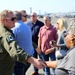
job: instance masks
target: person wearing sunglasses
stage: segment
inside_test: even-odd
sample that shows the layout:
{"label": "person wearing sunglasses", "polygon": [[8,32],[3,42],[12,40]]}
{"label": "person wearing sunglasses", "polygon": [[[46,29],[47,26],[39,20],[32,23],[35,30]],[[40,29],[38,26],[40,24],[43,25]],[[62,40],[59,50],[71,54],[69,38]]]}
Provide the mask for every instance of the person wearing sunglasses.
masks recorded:
{"label": "person wearing sunglasses", "polygon": [[[45,54],[47,54],[51,52],[49,51],[51,50],[54,49],[55,51],[55,55],[57,60],[61,59],[65,56],[68,49],[66,46],[65,42],[64,35],[65,34],[68,27],[67,21],[63,18],[59,18],[57,21],[56,26],[55,26],[57,30],[58,38],[57,42],[53,41],[55,40],[50,41],[50,45],[53,47],[48,50],[47,50]],[[52,42],[53,42],[53,43],[52,44]]]}
{"label": "person wearing sunglasses", "polygon": [[[38,52],[37,54],[36,50],[38,43],[38,35],[40,28],[41,27],[45,24],[44,23],[37,19],[37,13],[36,12],[32,12],[31,15],[30,19],[31,17],[31,21],[27,22],[27,25],[31,28],[32,38],[33,46],[35,50],[34,49],[34,54],[32,55],[36,58],[38,58]],[[34,73],[33,71],[32,75],[38,75],[38,70],[35,66],[34,69]]]}
{"label": "person wearing sunglasses", "polygon": [[59,59],[63,58],[65,55],[68,49],[66,46],[65,42],[64,35],[65,34],[68,27],[67,21],[63,18],[59,18],[57,21],[56,26],[58,33],[57,31],[58,36],[57,45],[56,43],[54,47],[56,47],[56,52],[55,55],[56,53],[56,58]]}
{"label": "person wearing sunglasses", "polygon": [[[34,49],[32,43],[32,39],[31,30],[29,26],[27,25],[22,21],[23,15],[21,12],[18,11],[13,14],[17,17],[16,18],[15,26],[16,27],[12,28],[12,30],[15,36],[15,39],[20,47],[24,49],[28,54],[32,56],[34,53]],[[20,62],[15,61],[17,62],[15,62],[14,70],[14,74],[17,75],[25,75],[26,72],[30,66],[30,63],[27,63],[26,65]]]}
{"label": "person wearing sunglasses", "polygon": [[8,10],[3,10],[0,14],[0,75],[12,75],[13,74],[13,70],[15,62],[16,61],[21,62],[25,64],[27,64],[27,62],[31,63],[32,64],[39,69],[44,68],[42,67],[46,67],[45,63],[43,63],[45,62],[39,59],[37,59],[31,56],[27,53],[26,52],[25,50],[20,47],[19,46],[15,40],[15,37],[11,30],[11,27],[12,29],[15,25],[16,19],[18,18],[14,19],[15,16],[12,11]]}
{"label": "person wearing sunglasses", "polygon": [[75,22],[73,22],[71,26],[71,27],[68,28],[66,34],[65,35],[65,39],[66,45],[69,49],[66,55],[65,57],[64,55],[64,58],[56,61],[52,61],[52,62],[50,61],[46,61],[47,66],[52,68],[56,68],[56,75],[75,75]]}
{"label": "person wearing sunglasses", "polygon": [[28,16],[25,10],[21,10],[22,17],[22,21],[24,22],[28,22],[27,21]]}

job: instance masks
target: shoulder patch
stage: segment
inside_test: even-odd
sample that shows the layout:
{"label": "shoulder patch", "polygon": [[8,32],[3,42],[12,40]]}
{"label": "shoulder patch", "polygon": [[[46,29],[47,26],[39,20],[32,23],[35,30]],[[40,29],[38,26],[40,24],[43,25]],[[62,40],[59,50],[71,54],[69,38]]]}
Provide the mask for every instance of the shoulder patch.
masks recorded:
{"label": "shoulder patch", "polygon": [[10,34],[7,36],[7,40],[10,42],[14,40],[13,36]]}

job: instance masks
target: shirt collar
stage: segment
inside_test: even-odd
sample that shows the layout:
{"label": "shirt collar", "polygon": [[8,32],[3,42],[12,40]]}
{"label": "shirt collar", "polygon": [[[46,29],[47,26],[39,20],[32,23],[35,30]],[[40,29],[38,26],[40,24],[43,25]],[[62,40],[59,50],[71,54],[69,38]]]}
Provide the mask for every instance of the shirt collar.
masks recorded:
{"label": "shirt collar", "polygon": [[75,46],[71,48],[66,52],[68,53],[75,48]]}
{"label": "shirt collar", "polygon": [[49,27],[44,26],[44,29],[48,29],[47,30],[52,28],[53,26],[52,27],[51,23]]}
{"label": "shirt collar", "polygon": [[35,23],[32,22],[32,24],[35,24],[33,25],[37,24],[37,20],[38,21],[37,19]]}

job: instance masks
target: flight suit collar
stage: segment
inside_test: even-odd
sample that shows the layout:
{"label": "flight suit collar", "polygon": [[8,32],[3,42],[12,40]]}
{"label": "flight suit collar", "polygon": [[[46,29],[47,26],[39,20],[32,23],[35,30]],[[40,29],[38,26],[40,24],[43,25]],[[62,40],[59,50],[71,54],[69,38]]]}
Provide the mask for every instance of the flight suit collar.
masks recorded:
{"label": "flight suit collar", "polygon": [[12,30],[10,30],[6,27],[4,25],[4,28],[10,32],[10,34],[11,32],[14,37],[13,31],[12,33]]}

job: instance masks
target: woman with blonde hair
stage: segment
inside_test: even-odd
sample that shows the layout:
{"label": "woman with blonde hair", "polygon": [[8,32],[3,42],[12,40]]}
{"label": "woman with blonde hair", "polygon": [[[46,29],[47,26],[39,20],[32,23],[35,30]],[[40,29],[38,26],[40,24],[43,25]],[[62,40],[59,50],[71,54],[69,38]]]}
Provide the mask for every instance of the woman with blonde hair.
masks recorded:
{"label": "woman with blonde hair", "polygon": [[58,37],[60,35],[62,31],[67,29],[68,25],[66,20],[63,18],[59,18],[57,21],[56,26],[58,33]]}
{"label": "woman with blonde hair", "polygon": [[[67,21],[63,18],[59,18],[57,21],[56,26],[58,37],[57,43],[55,43],[52,39],[52,42],[50,42],[50,45],[53,47],[51,48],[45,52],[45,54],[49,54],[52,49],[55,49],[56,50],[55,55],[56,55],[56,59],[58,59],[58,60],[63,58],[65,56],[68,49],[66,46],[64,38],[64,34],[66,33],[66,30],[68,26]],[[53,42],[54,42],[54,43],[53,44]]]}
{"label": "woman with blonde hair", "polygon": [[66,46],[69,48],[67,53],[64,57],[64,58],[57,61],[47,61],[46,63],[47,67],[54,68],[56,68],[56,75],[75,75],[75,23],[74,21],[69,29],[68,27],[67,33],[66,31],[65,38]]}

